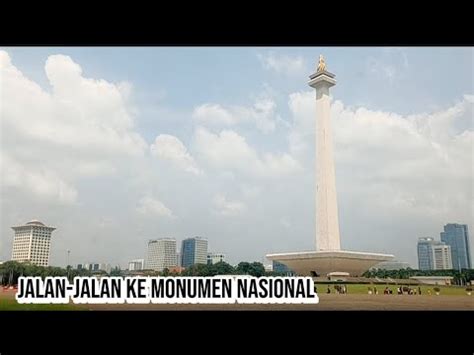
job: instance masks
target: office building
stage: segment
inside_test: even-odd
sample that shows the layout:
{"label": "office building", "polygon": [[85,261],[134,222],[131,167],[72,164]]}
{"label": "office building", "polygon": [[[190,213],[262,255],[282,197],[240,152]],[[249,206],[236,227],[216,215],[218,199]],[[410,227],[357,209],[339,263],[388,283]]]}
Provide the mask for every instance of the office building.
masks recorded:
{"label": "office building", "polygon": [[51,234],[56,228],[47,226],[37,220],[32,220],[24,225],[11,227],[15,233],[13,242],[12,255],[12,261],[27,262],[40,266],[49,266],[51,243]]}
{"label": "office building", "polygon": [[442,242],[436,241],[432,238],[420,238],[417,245],[419,270],[443,270],[452,269],[451,253],[450,246]]}
{"label": "office building", "polygon": [[221,253],[208,253],[207,258],[207,264],[210,265],[217,264],[215,263],[221,262],[225,262],[225,255]]}
{"label": "office building", "polygon": [[207,240],[198,236],[193,238],[189,238],[182,241],[181,252],[181,266],[185,268],[197,264],[207,264],[208,244]]}
{"label": "office building", "polygon": [[448,224],[444,226],[444,232],[439,233],[442,241],[451,247],[451,256],[453,267],[458,270],[465,269],[472,269],[472,264],[470,252],[470,248],[468,226],[465,224]]}
{"label": "office building", "polygon": [[160,238],[162,239],[150,240],[148,243],[148,250],[146,264],[146,268],[158,271],[162,271],[166,268],[177,267],[176,242],[175,238]]}

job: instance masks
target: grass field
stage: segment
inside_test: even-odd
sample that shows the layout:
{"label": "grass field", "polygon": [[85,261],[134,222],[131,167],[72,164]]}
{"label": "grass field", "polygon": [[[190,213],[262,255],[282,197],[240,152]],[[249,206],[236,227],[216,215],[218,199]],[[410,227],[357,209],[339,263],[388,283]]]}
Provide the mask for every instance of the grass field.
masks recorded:
{"label": "grass field", "polygon": [[30,311],[55,311],[84,310],[88,309],[81,305],[67,304],[19,304],[15,299],[13,291],[0,291],[0,311],[18,311],[16,310],[23,311],[21,310]]}
{"label": "grass field", "polygon": [[[464,286],[438,286],[440,289],[440,295],[455,296],[467,296]],[[368,286],[374,288],[374,285],[366,284],[346,284],[347,290],[349,294],[368,294]],[[397,289],[398,285],[385,285],[379,284],[376,285],[378,293],[383,295],[384,290],[387,286],[393,291],[393,295],[397,295]],[[421,286],[422,295],[428,295],[429,289],[434,297],[435,295],[433,288],[437,286],[427,286],[423,285],[425,286]],[[319,293],[326,293],[327,288],[328,284],[317,284],[317,288]],[[331,293],[335,293],[334,288],[331,284]],[[418,293],[418,286],[412,286],[412,288],[416,288]]]}
{"label": "grass field", "polygon": [[[348,293],[344,295],[335,294],[334,285],[330,285],[332,294],[326,294],[327,284],[317,284],[318,292],[320,296],[320,304],[307,306],[301,305],[172,305],[155,305],[151,304],[139,305],[124,304],[120,305],[86,305],[64,304],[18,304],[14,297],[14,292],[0,290],[0,311],[18,310],[33,311],[70,311],[93,310],[219,310],[241,310],[245,309],[254,310],[291,310],[295,309],[324,310],[408,310],[474,310],[474,295],[470,296],[466,294],[465,287],[453,286],[439,286],[441,291],[438,297],[433,290],[434,286],[421,286],[422,295],[397,295],[397,285],[388,285],[393,291],[393,295],[384,295],[383,291],[387,285],[376,285],[379,295],[368,295],[368,287],[374,287],[374,285],[364,284],[347,284]],[[431,296],[427,293],[431,289]]]}

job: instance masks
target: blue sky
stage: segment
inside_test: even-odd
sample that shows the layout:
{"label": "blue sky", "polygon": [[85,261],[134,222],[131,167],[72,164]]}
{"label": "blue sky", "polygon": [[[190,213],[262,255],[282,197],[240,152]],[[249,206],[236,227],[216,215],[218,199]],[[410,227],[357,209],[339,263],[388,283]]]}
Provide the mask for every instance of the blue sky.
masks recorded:
{"label": "blue sky", "polygon": [[[73,248],[72,260],[121,263],[144,255],[146,239],[173,236],[180,240],[193,234],[209,237],[211,247],[227,254],[230,261],[259,260],[268,252],[309,249],[314,245],[314,191],[313,106],[307,81],[321,52],[325,57],[329,70],[336,74],[337,85],[332,88],[337,182],[342,239],[348,248],[396,253],[397,258],[416,264],[415,244],[418,237],[437,236],[446,222],[472,223],[472,172],[465,168],[472,163],[472,142],[473,48],[290,47],[169,47],[147,48],[27,47],[3,49],[3,77],[2,149],[13,170],[5,172],[2,203],[2,233],[0,258],[8,259],[12,240],[9,226],[36,217],[59,227],[52,262],[63,263],[64,249]],[[31,167],[39,172],[30,179],[45,179],[41,189],[11,179]],[[97,97],[89,97],[84,85],[97,89]],[[27,91],[36,82],[43,94]],[[44,68],[48,58],[52,58],[48,75]],[[74,62],[83,70],[79,77],[75,73]],[[77,136],[67,139],[70,129],[77,130]],[[96,246],[90,250],[80,245],[85,242]],[[85,227],[83,234],[74,227],[79,224]],[[105,134],[109,143],[101,142],[100,135]],[[115,245],[119,239],[128,250]],[[97,128],[96,136],[85,128]],[[21,150],[14,142],[26,142]],[[118,220],[130,222],[118,228]],[[390,201],[385,207],[380,196]]]}

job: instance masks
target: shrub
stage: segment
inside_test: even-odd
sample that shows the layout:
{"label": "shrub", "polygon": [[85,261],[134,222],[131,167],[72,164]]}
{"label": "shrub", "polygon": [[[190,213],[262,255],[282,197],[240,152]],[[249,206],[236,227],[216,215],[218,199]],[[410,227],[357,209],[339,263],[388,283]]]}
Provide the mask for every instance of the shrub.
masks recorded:
{"label": "shrub", "polygon": [[432,289],[436,292],[440,292],[440,288],[438,287],[436,287]]}

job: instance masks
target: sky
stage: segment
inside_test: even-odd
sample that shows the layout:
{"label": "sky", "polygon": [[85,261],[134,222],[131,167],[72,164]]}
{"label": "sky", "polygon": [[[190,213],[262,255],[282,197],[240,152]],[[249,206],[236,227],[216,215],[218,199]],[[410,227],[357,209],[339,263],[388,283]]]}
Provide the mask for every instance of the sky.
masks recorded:
{"label": "sky", "polygon": [[326,59],[327,69],[336,75],[337,85],[331,89],[331,110],[342,249],[395,254],[396,259],[417,266],[416,245],[418,238],[430,236],[438,239],[445,223],[469,224],[473,249],[474,208],[473,204],[474,170],[474,48],[315,47],[0,47],[0,175],[0,260],[10,259],[14,226],[36,219],[57,228],[53,233],[51,265],[65,266],[70,249],[69,263],[98,262],[126,267],[129,260],[146,257],[147,240],[165,237],[184,238],[199,236],[209,239],[209,251],[225,253],[228,262],[253,261],[268,263],[264,258],[267,253],[311,250],[315,248],[315,93],[307,84],[321,53]]}

